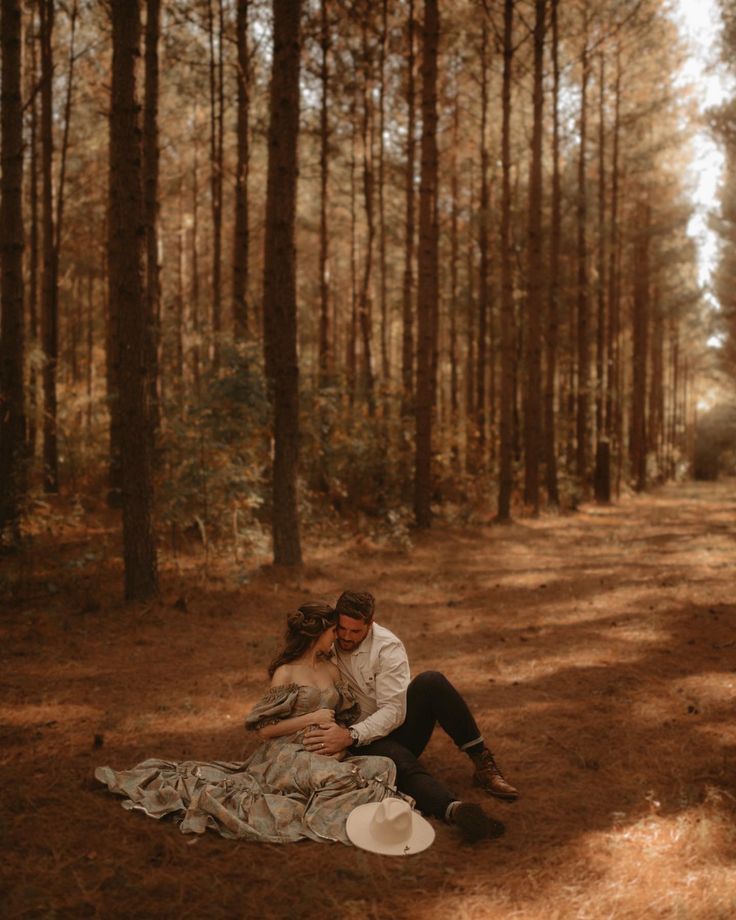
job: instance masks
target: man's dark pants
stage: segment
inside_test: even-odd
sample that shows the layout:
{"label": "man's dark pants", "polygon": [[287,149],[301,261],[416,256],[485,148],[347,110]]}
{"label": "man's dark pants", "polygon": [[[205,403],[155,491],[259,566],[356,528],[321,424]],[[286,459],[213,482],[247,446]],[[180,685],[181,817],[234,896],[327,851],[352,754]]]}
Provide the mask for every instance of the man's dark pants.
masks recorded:
{"label": "man's dark pants", "polygon": [[418,675],[409,685],[407,695],[407,713],[404,723],[387,736],[355,749],[353,753],[385,756],[393,760],[397,768],[397,785],[399,790],[414,798],[420,811],[428,815],[444,818],[449,804],[457,798],[440,780],[430,774],[419,759],[429,741],[436,724],[440,725],[460,749],[464,749],[481,741],[479,729],[464,699],[441,672],[427,671]]}

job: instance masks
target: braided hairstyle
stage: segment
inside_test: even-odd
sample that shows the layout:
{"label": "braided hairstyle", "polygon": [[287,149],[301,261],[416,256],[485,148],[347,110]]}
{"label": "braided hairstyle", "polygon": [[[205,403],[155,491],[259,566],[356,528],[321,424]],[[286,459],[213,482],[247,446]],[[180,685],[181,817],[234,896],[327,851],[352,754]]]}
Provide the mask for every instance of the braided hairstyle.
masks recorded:
{"label": "braided hairstyle", "polygon": [[337,613],[334,608],[324,602],[314,602],[302,605],[298,610],[288,615],[284,649],[271,661],[268,670],[269,676],[272,677],[277,668],[284,664],[294,661],[304,655],[323,633],[337,624]]}

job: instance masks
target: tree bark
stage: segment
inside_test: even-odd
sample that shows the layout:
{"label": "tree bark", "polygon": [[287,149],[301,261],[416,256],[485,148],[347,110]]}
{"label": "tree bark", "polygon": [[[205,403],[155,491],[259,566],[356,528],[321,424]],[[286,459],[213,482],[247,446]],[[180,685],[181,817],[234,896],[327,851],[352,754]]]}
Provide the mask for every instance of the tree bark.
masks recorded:
{"label": "tree bark", "polygon": [[364,18],[362,29],[363,35],[362,58],[362,76],[363,102],[361,130],[363,159],[363,192],[366,223],[366,238],[364,250],[364,261],[359,300],[359,318],[362,346],[362,387],[367,400],[369,415],[374,415],[375,407],[372,341],[372,298],[371,293],[375,226],[374,203],[373,120],[372,88],[370,73],[370,51],[368,43],[368,26]]}
{"label": "tree bark", "polygon": [[544,403],[545,421],[544,428],[545,446],[544,450],[547,497],[548,505],[555,507],[559,505],[557,462],[557,424],[556,401],[557,358],[559,330],[561,211],[559,100],[560,86],[558,0],[551,0],[552,60],[553,79],[552,114],[553,127],[552,150],[552,190],[550,236],[550,258],[546,346],[546,358]]}
{"label": "tree bark", "polygon": [[405,220],[404,243],[404,266],[402,292],[402,417],[410,414],[414,391],[414,311],[413,307],[415,222],[415,182],[414,178],[416,150],[415,129],[415,107],[416,103],[415,80],[415,43],[414,0],[408,0],[408,10],[406,64],[407,130],[405,176]]}
{"label": "tree bark", "polygon": [[297,493],[299,421],[299,375],[297,344],[295,222],[298,163],[300,40],[301,0],[273,0],[273,58],[270,93],[270,119],[268,135],[268,167],[265,230],[264,274],[264,339],[266,370],[273,398],[274,442],[272,531],[275,564],[296,565],[301,563]]}
{"label": "tree bark", "polygon": [[619,229],[618,225],[619,203],[619,158],[620,142],[621,72],[620,49],[616,50],[616,75],[614,89],[614,118],[612,128],[611,181],[608,250],[608,324],[606,342],[606,364],[604,428],[610,439],[615,430],[615,415],[618,396],[617,391],[617,384],[619,372],[618,348],[619,330],[619,278],[617,270],[617,257],[619,246]]}
{"label": "tree bark", "polygon": [[[350,113],[351,133],[351,146],[349,170],[350,178],[350,311],[348,321],[348,333],[346,337],[345,358],[346,381],[350,407],[354,404],[357,376],[356,372],[357,358],[358,296],[358,246],[357,223],[357,185],[356,181],[357,161],[357,140],[358,136],[356,96],[354,90],[351,95]],[[354,79],[357,85],[357,73]]]}
{"label": "tree bark", "polygon": [[515,354],[511,221],[510,146],[511,85],[512,76],[514,0],[504,0],[503,69],[502,96],[502,206],[501,229],[501,317],[500,326],[501,348],[499,487],[497,517],[500,522],[509,521],[511,516],[511,500],[513,484],[514,392]]}
{"label": "tree bark", "polygon": [[422,529],[431,525],[432,416],[435,396],[434,359],[437,337],[438,289],[438,222],[437,201],[438,179],[437,122],[437,79],[440,26],[437,0],[425,0],[425,5],[422,41],[422,124],[417,307],[418,329],[416,405],[415,484],[414,506],[416,523]]}
{"label": "tree bark", "polygon": [[536,0],[533,40],[534,71],[533,84],[533,121],[529,189],[528,262],[527,325],[525,364],[526,375],[524,425],[525,483],[524,497],[526,503],[536,515],[540,506],[539,491],[540,429],[542,420],[541,377],[542,320],[544,274],[542,228],[542,150],[543,108],[543,65],[545,32],[546,0]]}
{"label": "tree bark", "polygon": [[590,71],[588,44],[588,9],[586,0],[583,5],[583,47],[581,53],[581,90],[576,221],[577,221],[577,373],[576,440],[576,471],[578,479],[584,484],[588,478],[589,456],[589,311],[587,225],[586,151],[587,143],[587,91]]}
{"label": "tree bark", "polygon": [[460,132],[460,104],[459,91],[456,85],[453,100],[452,119],[451,186],[450,238],[450,263],[449,267],[450,285],[448,308],[449,318],[450,408],[450,437],[453,466],[457,466],[459,459],[458,430],[459,419],[458,328],[457,320],[459,309],[458,290],[459,286],[459,191],[458,149]]}
{"label": "tree bark", "polygon": [[146,237],[146,252],[145,299],[147,334],[147,365],[150,410],[152,430],[156,432],[160,426],[159,371],[159,360],[161,317],[161,294],[159,256],[159,151],[158,134],[159,56],[158,49],[160,32],[161,0],[146,0],[145,59],[145,80],[143,126],[143,178]]}
{"label": "tree bark", "polygon": [[[476,245],[475,232],[471,220],[467,220],[466,256],[466,287],[467,291],[465,317],[466,358],[465,367],[465,473],[472,473],[474,468],[475,416],[475,366],[476,326],[475,291],[476,266],[475,253]],[[475,186],[472,161],[469,165],[468,192],[468,214],[475,206]]]}
{"label": "tree bark", "polygon": [[385,146],[386,72],[386,49],[388,38],[388,0],[381,0],[381,18],[379,64],[379,85],[378,156],[378,202],[380,313],[381,320],[380,331],[381,366],[382,381],[384,392],[388,389],[391,371],[390,364],[388,306],[387,275],[387,245],[385,194]]}
{"label": "tree bark", "polygon": [[645,491],[647,483],[647,437],[646,414],[648,348],[650,295],[649,258],[651,209],[648,204],[640,203],[637,208],[636,221],[637,230],[634,241],[634,283],[632,305],[632,336],[633,342],[632,365],[631,425],[629,445],[632,477],[636,491]]}
{"label": "tree bark", "polygon": [[321,28],[320,45],[321,50],[320,69],[321,102],[320,113],[320,220],[319,243],[319,278],[320,300],[318,350],[319,384],[322,389],[329,384],[331,359],[330,338],[329,264],[328,190],[329,186],[329,75],[330,32],[328,14],[328,0],[321,0],[320,8],[321,18]]}
{"label": "tree bark", "polygon": [[142,144],[136,76],[136,62],[140,55],[140,0],[111,0],[112,37],[113,47],[110,122],[110,200],[108,257],[110,297],[118,323],[114,333],[119,340],[122,497],[125,577],[125,596],[127,601],[143,601],[157,594],[157,566],[153,519],[153,479],[148,380],[145,367],[147,335],[143,275],[145,236],[145,221],[142,182]]}
{"label": "tree bark", "polygon": [[236,32],[237,36],[237,157],[234,196],[233,303],[233,319],[235,340],[246,340],[249,333],[249,312],[248,295],[250,238],[248,192],[250,160],[250,70],[248,29],[250,0],[237,0]]}
{"label": "tree bark", "polygon": [[[36,89],[38,78],[38,57],[36,37],[36,3],[31,8],[31,17],[26,40],[29,56],[27,87],[27,96],[30,101],[29,112],[29,208],[30,212],[28,282],[28,332],[30,353],[34,353],[38,347],[39,329],[39,299],[38,295],[39,259],[39,217],[38,96]],[[34,464],[38,432],[38,382],[36,364],[31,362],[29,374],[27,453],[29,464]]]}
{"label": "tree bark", "polygon": [[213,6],[213,0],[208,1],[208,21],[210,60],[209,64],[210,84],[210,182],[213,237],[211,290],[212,294],[211,319],[212,325],[212,360],[214,373],[219,372],[221,357],[222,307],[222,229],[224,150],[224,78],[223,74],[224,60],[224,19],[223,0],[217,0],[217,26]]}
{"label": "tree bark", "polygon": [[192,144],[193,151],[192,166],[192,221],[190,247],[190,265],[191,277],[190,304],[191,326],[193,341],[191,352],[192,375],[196,395],[199,400],[201,385],[201,305],[200,301],[201,297],[199,242],[200,219],[199,214],[199,164],[197,140],[197,114],[195,106],[194,119],[194,128]]}
{"label": "tree bark", "polygon": [[480,57],[481,71],[480,165],[480,206],[478,235],[479,257],[479,276],[477,309],[478,329],[476,352],[476,376],[475,421],[476,442],[474,446],[476,468],[485,466],[488,333],[488,317],[490,306],[490,248],[489,234],[490,212],[489,159],[487,130],[489,97],[488,86],[489,77],[488,58],[488,15],[484,12],[482,22]]}
{"label": "tree bark", "polygon": [[605,151],[606,138],[605,125],[605,54],[602,50],[599,56],[600,65],[599,74],[598,151],[597,267],[596,291],[597,297],[596,351],[595,417],[596,425],[596,439],[600,441],[604,428],[605,356],[606,330],[606,236],[605,231],[606,209],[606,184]]}
{"label": "tree bark", "polygon": [[16,545],[21,535],[21,517],[25,486],[24,329],[23,251],[24,247],[22,190],[23,175],[22,40],[20,0],[3,0],[0,9],[0,42],[2,46],[2,84],[0,142],[2,177],[0,189],[0,330],[0,542]]}
{"label": "tree bark", "polygon": [[43,483],[46,493],[58,493],[59,481],[58,461],[57,416],[58,313],[58,254],[55,243],[53,188],[53,46],[54,0],[39,0],[41,56],[41,135],[42,157],[42,242],[43,264],[41,317],[41,336],[44,358],[42,375],[43,389]]}
{"label": "tree bark", "polygon": [[656,459],[657,475],[662,475],[664,468],[663,458],[664,386],[664,320],[660,289],[657,285],[653,290],[652,303],[650,357],[649,401],[647,431],[648,449]]}

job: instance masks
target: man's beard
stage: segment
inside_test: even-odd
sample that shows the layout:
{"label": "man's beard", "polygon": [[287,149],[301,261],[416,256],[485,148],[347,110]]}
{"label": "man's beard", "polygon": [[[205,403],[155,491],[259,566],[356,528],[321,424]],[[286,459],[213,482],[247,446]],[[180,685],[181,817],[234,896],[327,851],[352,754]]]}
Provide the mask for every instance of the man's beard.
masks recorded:
{"label": "man's beard", "polygon": [[357,647],[359,643],[354,641],[348,640],[342,640],[338,639],[338,645],[342,651],[353,651]]}

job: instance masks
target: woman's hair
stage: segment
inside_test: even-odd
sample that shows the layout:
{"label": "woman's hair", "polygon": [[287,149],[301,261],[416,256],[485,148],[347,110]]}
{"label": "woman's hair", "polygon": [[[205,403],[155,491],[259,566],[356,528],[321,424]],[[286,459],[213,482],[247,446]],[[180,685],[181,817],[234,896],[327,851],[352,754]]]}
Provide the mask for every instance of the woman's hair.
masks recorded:
{"label": "woman's hair", "polygon": [[337,621],[337,613],[334,608],[325,603],[315,602],[302,605],[298,610],[288,615],[284,649],[273,659],[268,668],[268,672],[271,677],[279,666],[295,660],[303,655],[325,631],[336,625]]}

